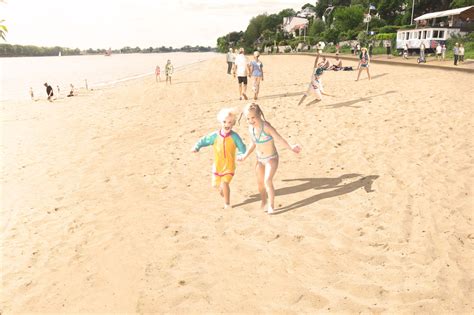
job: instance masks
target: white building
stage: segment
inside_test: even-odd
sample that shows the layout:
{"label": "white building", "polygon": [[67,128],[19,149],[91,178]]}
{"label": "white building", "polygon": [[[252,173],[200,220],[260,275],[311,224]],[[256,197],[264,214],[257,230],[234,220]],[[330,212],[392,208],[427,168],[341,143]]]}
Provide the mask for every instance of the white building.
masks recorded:
{"label": "white building", "polygon": [[294,16],[296,17],[284,17],[283,19],[283,23],[282,28],[285,32],[289,33],[293,33],[293,35],[296,35],[296,30],[301,30],[307,28],[308,24],[309,24],[309,20],[305,18],[298,17]]}

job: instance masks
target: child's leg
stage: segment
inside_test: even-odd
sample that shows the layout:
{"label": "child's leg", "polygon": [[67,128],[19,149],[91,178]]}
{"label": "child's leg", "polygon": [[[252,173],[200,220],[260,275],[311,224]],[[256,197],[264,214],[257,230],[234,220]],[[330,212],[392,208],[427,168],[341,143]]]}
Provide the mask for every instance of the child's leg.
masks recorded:
{"label": "child's leg", "polygon": [[371,78],[369,68],[368,66],[366,69],[367,71],[369,81],[370,79],[371,81]]}
{"label": "child's leg", "polygon": [[267,195],[264,182],[265,174],[265,166],[258,162],[257,163],[255,169],[257,181],[258,188],[261,198],[261,209],[264,209],[267,203]]}
{"label": "child's leg", "polygon": [[362,67],[359,67],[358,73],[356,81],[358,81],[362,70]]}
{"label": "child's leg", "polygon": [[228,182],[222,182],[221,186],[223,194],[225,205],[225,207],[229,207],[230,205],[230,187]]}
{"label": "child's leg", "polygon": [[247,88],[247,84],[243,83],[243,85],[242,92],[243,90],[242,95],[246,101],[248,98],[246,94]]}
{"label": "child's leg", "polygon": [[274,201],[275,193],[273,183],[273,178],[277,170],[278,166],[278,158],[274,158],[276,159],[272,159],[266,163],[265,168],[265,177],[264,181],[266,190],[268,195],[269,202],[268,211],[269,214],[273,213],[274,207]]}

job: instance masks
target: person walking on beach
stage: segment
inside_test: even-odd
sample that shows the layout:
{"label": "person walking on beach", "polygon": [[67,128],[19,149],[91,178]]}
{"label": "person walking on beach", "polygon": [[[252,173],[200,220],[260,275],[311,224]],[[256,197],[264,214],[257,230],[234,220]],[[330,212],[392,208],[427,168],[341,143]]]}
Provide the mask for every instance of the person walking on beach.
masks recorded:
{"label": "person walking on beach", "polygon": [[446,48],[445,44],[443,44],[441,50],[442,60],[445,61],[446,52]]}
{"label": "person walking on beach", "polygon": [[169,80],[169,84],[171,84],[172,76],[174,69],[173,65],[172,65],[170,60],[167,60],[167,62],[165,66],[165,70],[166,82],[167,84]]}
{"label": "person walking on beach", "polygon": [[291,145],[287,142],[265,118],[263,112],[258,104],[253,103],[246,106],[243,113],[249,126],[249,131],[252,141],[246,153],[238,158],[239,161],[244,161],[256,148],[256,154],[257,160],[255,168],[258,188],[261,198],[261,209],[270,214],[274,214],[275,205],[274,201],[275,197],[275,191],[273,183],[273,178],[277,170],[279,162],[279,156],[275,146],[275,140],[282,144],[283,146],[296,153],[301,152],[301,146],[297,144]]}
{"label": "person walking on beach", "polygon": [[423,42],[422,42],[420,46],[420,58],[421,60],[425,60],[425,46]]}
{"label": "person walking on beach", "polygon": [[53,101],[52,99],[54,95],[53,90],[53,89],[48,83],[44,83],[45,88],[46,86],[47,100],[51,102]]}
{"label": "person walking on beach", "polygon": [[230,76],[234,64],[235,58],[235,56],[232,48],[229,48],[229,50],[227,54],[226,55],[226,59],[228,67],[227,70],[227,74],[229,74]]}
{"label": "person walking on beach", "polygon": [[405,44],[403,52],[403,57],[404,59],[408,59],[408,44]]}
{"label": "person walking on beach", "polygon": [[161,71],[159,65],[157,65],[155,69],[155,81],[158,82],[158,79],[161,83],[161,78],[160,73]]}
{"label": "person walking on beach", "polygon": [[372,43],[369,43],[368,53],[370,57],[372,57],[373,45]]}
{"label": "person walking on beach", "polygon": [[459,60],[460,62],[464,62],[464,58],[465,50],[463,44],[460,44],[459,49]]}
{"label": "person walking on beach", "polygon": [[367,48],[363,47],[359,56],[358,73],[356,81],[358,81],[360,77],[362,70],[366,70],[368,75],[368,79],[371,80],[371,78],[369,70],[370,57],[368,53],[367,52]]}
{"label": "person walking on beach", "polygon": [[203,147],[212,145],[214,153],[214,161],[212,170],[213,174],[212,179],[212,186],[218,189],[219,193],[224,199],[224,209],[231,207],[230,202],[230,183],[234,175],[236,167],[236,148],[240,154],[245,154],[246,150],[246,147],[239,135],[232,130],[232,129],[236,122],[236,114],[231,108],[224,108],[219,112],[217,117],[221,125],[220,130],[209,134],[201,138],[194,146],[192,150],[193,153],[197,153]]}
{"label": "person walking on beach", "polygon": [[31,86],[29,91],[31,99],[32,100],[34,100],[34,94],[33,89]]}
{"label": "person walking on beach", "polygon": [[436,57],[438,61],[441,59],[442,50],[442,46],[438,43],[437,42],[436,51]]}
{"label": "person walking on beach", "polygon": [[456,43],[453,48],[454,60],[454,65],[456,66],[458,65],[459,55],[459,45],[460,44]]}
{"label": "person walking on beach", "polygon": [[244,48],[240,48],[238,56],[236,56],[234,65],[233,70],[233,77],[237,76],[239,88],[239,98],[240,100],[244,99],[247,100],[248,98],[246,94],[247,86],[247,77],[250,73],[249,64],[246,57],[245,56],[244,52]]}
{"label": "person walking on beach", "polygon": [[385,42],[386,50],[387,58],[388,60],[391,56],[391,42],[390,40],[386,40]]}
{"label": "person walking on beach", "polygon": [[260,82],[264,80],[263,69],[263,64],[259,59],[260,54],[257,50],[254,53],[254,60],[250,62],[250,71],[251,75],[254,79],[253,86],[252,88],[254,92],[254,100],[257,100],[259,92]]}

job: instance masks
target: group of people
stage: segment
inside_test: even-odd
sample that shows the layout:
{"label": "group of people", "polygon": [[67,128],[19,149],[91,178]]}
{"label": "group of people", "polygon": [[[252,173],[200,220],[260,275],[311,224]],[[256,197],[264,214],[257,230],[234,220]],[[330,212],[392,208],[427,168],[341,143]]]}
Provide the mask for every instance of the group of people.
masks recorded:
{"label": "group of people", "polygon": [[[172,75],[174,71],[174,68],[171,62],[171,60],[167,60],[165,67],[166,84],[171,84]],[[161,70],[159,65],[157,65],[155,69],[155,78],[156,82],[161,82]]]}
{"label": "group of people", "polygon": [[[459,62],[464,62],[464,58],[465,50],[463,44],[455,43],[453,48],[454,64],[457,66]],[[437,43],[435,50],[436,60],[441,61],[446,61],[446,53],[447,49],[445,44]],[[424,43],[421,43],[419,48],[420,56],[420,60],[425,61],[426,59],[425,53],[427,48]],[[408,60],[409,50],[408,44],[405,44],[403,51],[403,57]]]}
{"label": "group of people", "polygon": [[239,89],[239,99],[242,100],[242,99],[247,100],[248,98],[246,94],[247,90],[248,81],[247,77],[253,77],[253,82],[252,89],[254,93],[254,100],[257,100],[258,98],[261,83],[264,79],[263,67],[263,63],[259,59],[260,55],[259,51],[255,51],[253,55],[253,60],[249,62],[246,57],[244,48],[240,48],[237,55],[235,55],[233,49],[229,47],[229,51],[226,56],[227,66],[227,74],[231,74],[235,77],[237,77]]}
{"label": "group of people", "polygon": [[236,161],[245,161],[255,150],[257,159],[255,169],[258,190],[261,198],[261,209],[269,214],[273,214],[275,209],[275,189],[273,183],[273,178],[278,168],[279,160],[279,156],[274,142],[278,142],[283,146],[296,153],[301,152],[301,146],[297,144],[289,144],[265,118],[264,114],[260,106],[255,103],[246,105],[238,121],[239,121],[243,114],[247,120],[249,135],[252,141],[246,146],[239,135],[232,130],[236,123],[239,115],[235,109],[229,108],[224,108],[218,113],[217,118],[220,124],[220,129],[205,136],[199,139],[192,149],[192,152],[197,153],[201,148],[212,145],[214,153],[214,160],[212,170],[212,186],[217,188],[224,201],[224,208],[231,208],[230,199],[230,183],[235,175],[236,165]]}
{"label": "group of people", "polygon": [[[300,144],[289,144],[266,119],[261,107],[255,103],[247,104],[237,120],[239,115],[235,109],[225,108],[218,113],[217,118],[220,124],[220,129],[200,138],[193,147],[191,151],[196,154],[201,148],[212,145],[214,156],[212,171],[212,186],[216,188],[224,200],[224,208],[230,208],[230,183],[235,175],[236,161],[245,161],[252,152],[256,151],[256,162],[255,169],[258,190],[261,198],[261,208],[269,214],[273,214],[275,210],[275,189],[273,183],[273,178],[278,168],[279,157],[275,142],[279,143],[295,153],[299,153],[302,149]],[[240,48],[237,56],[233,56],[233,50],[229,49],[227,56],[228,69],[226,73],[235,75],[238,79],[240,100],[249,98],[246,95],[247,77],[254,77],[254,100],[258,98],[259,85],[263,78],[263,65],[259,58],[259,51],[254,52],[254,60],[250,62],[246,60],[244,48]],[[310,84],[298,104],[299,106],[310,93],[314,94],[317,100],[321,100],[323,95],[333,96],[324,92],[321,76],[333,66],[342,68],[342,61],[336,56],[337,63],[329,66],[325,57],[319,63],[319,52],[314,63]],[[239,123],[242,116],[245,116],[248,126],[248,130],[251,142],[246,146],[238,134],[232,130],[238,119]],[[366,70],[370,81],[369,64],[370,58],[366,48],[362,47],[360,54],[358,79],[362,70]]]}
{"label": "group of people", "polygon": [[[57,85],[57,95],[55,99],[54,94],[54,90],[52,86],[46,82],[44,84],[46,90],[47,98],[48,101],[53,102],[53,100],[59,98],[59,97],[61,93],[60,87],[61,86]],[[71,97],[76,95],[75,89],[73,85],[74,84],[70,84],[70,91],[67,97]],[[32,87],[30,87],[29,93],[32,100],[36,101],[34,91]]]}

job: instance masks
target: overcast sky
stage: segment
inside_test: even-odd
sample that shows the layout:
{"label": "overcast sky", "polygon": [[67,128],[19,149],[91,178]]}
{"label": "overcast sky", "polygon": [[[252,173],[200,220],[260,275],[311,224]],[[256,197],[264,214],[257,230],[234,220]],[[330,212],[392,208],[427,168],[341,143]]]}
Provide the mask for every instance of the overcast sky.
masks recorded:
{"label": "overcast sky", "polygon": [[252,17],[266,12],[272,14],[287,8],[298,10],[308,1],[298,0],[131,0],[8,0],[0,4],[0,20],[5,18],[4,24],[8,27],[7,42],[11,44],[46,46],[58,46],[83,49],[92,48],[108,48],[117,49],[126,46],[146,48],[150,47],[171,46],[178,48],[189,44],[215,47],[217,38],[233,31],[245,31],[249,21]]}

